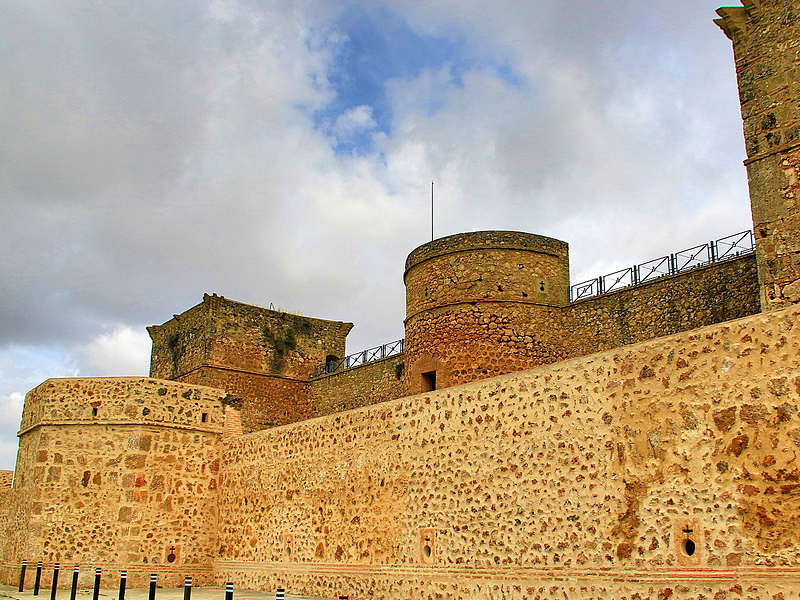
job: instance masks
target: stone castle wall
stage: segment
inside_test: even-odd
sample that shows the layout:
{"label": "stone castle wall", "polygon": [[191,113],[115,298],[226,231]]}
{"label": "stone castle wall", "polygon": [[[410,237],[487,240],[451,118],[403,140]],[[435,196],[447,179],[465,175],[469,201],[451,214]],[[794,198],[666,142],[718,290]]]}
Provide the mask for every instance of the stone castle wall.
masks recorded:
{"label": "stone castle wall", "polygon": [[[223,403],[223,391],[164,380],[133,378],[81,378],[49,380],[27,394],[13,496],[14,512],[5,516],[9,530],[16,533],[3,541],[3,563],[18,565],[22,558],[42,560],[48,568],[55,562],[103,568],[112,571],[128,568],[130,585],[145,585],[148,574],[156,570],[163,585],[178,585],[185,575],[192,574],[200,586],[213,582],[213,558],[216,553],[217,492],[219,484],[220,442],[227,418],[237,410]],[[88,568],[82,570],[82,582],[88,585],[92,574]]]}
{"label": "stone castle wall", "polygon": [[[548,328],[558,332],[564,356],[574,358],[758,313],[760,309],[756,256],[750,254],[568,304],[562,308],[544,307],[542,311],[532,311],[530,306],[513,303],[493,303],[485,313],[482,303],[463,303],[439,312],[430,310],[410,327],[424,327],[430,343],[428,353],[437,353],[438,361],[429,359],[420,363],[432,370],[439,368],[438,388],[528,369],[529,347],[534,342],[524,331]],[[311,381],[307,398],[297,405],[309,418],[373,404],[407,395],[402,382],[396,379],[398,364],[407,360],[404,355],[343,371]],[[205,379],[207,386],[220,387],[224,380]],[[454,373],[448,377],[443,365],[455,365]],[[460,336],[474,340],[474,345],[460,344]],[[261,430],[264,426],[248,426],[245,431]]]}
{"label": "stone castle wall", "polygon": [[566,334],[564,344],[569,357],[576,357],[676,333],[757,313],[760,312],[758,274],[755,254],[750,254],[638,285],[571,303],[565,308]]}
{"label": "stone castle wall", "polygon": [[270,375],[261,375],[233,370],[210,367],[203,367],[178,379],[185,383],[223,389],[228,393],[241,398],[242,424],[245,432],[250,432],[307,419],[311,416],[309,400],[309,382]]}
{"label": "stone castle wall", "polygon": [[[335,590],[353,597],[534,600],[573,598],[796,598],[800,588],[800,548],[793,516],[800,510],[800,488],[795,460],[800,444],[800,328],[800,309],[792,308],[744,318],[532,370],[398,400],[227,440],[222,467],[227,492],[221,500],[220,558],[216,565],[218,580],[264,589],[285,587],[297,593],[329,597]],[[686,539],[696,544],[696,553],[688,555]]]}
{"label": "stone castle wall", "polygon": [[311,381],[309,389],[309,410],[311,416],[324,416],[405,396],[403,377],[404,355],[400,354],[316,378]]}

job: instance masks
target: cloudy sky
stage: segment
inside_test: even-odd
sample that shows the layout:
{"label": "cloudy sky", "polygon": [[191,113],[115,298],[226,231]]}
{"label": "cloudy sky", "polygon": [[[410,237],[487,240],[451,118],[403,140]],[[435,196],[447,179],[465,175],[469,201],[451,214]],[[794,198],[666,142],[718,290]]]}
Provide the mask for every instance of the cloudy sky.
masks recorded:
{"label": "cloudy sky", "polygon": [[351,352],[403,337],[403,260],[412,249],[430,239],[429,182],[436,180],[436,237],[486,228],[522,230],[558,238],[570,243],[573,282],[750,228],[743,146],[730,42],[712,22],[721,0],[352,0],[0,0],[0,463],[0,468],[12,468],[24,392],[51,376],[146,375],[150,342],[144,329],[201,302],[203,292],[356,324],[347,344]]}

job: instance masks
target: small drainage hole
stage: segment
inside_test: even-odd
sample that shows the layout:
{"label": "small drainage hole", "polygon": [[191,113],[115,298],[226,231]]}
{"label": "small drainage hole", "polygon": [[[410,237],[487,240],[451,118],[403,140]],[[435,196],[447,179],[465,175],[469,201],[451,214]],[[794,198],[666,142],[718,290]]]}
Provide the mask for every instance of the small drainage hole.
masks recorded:
{"label": "small drainage hole", "polygon": [[423,553],[426,558],[430,557],[432,553],[432,549],[429,545],[425,545],[423,548]]}
{"label": "small drainage hole", "polygon": [[694,541],[690,539],[687,539],[684,544],[684,548],[685,552],[688,556],[693,556],[696,550],[696,545]]}

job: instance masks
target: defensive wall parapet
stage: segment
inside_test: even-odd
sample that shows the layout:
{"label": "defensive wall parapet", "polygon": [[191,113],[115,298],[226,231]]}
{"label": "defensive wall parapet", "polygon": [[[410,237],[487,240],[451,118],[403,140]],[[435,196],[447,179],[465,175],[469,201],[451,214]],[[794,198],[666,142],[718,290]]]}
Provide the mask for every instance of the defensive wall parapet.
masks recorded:
{"label": "defensive wall parapet", "polygon": [[312,416],[324,416],[405,396],[403,372],[404,368],[404,353],[395,355],[318,377],[312,380],[309,387],[309,405]]}
{"label": "defensive wall parapet", "polygon": [[800,586],[800,547],[792,515],[800,508],[800,494],[794,463],[798,448],[800,385],[800,308],[765,313],[522,372],[406,398],[230,439],[225,445],[223,473],[230,487],[221,501],[220,557],[215,566],[219,580],[262,589],[284,587],[318,597],[342,589],[354,597],[397,598],[427,597],[520,600],[528,599],[631,598],[794,597]]}
{"label": "defensive wall parapet", "polygon": [[758,275],[755,254],[749,254],[636,285],[571,303],[565,309],[565,320],[568,330],[564,343],[568,357],[576,357],[730,320],[758,313],[760,309]]}

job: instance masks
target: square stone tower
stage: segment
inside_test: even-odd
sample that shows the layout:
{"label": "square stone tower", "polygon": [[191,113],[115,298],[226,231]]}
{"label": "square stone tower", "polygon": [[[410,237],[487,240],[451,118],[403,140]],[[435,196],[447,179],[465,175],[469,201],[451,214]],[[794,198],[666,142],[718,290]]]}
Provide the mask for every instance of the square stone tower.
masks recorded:
{"label": "square stone tower", "polygon": [[743,6],[721,8],[717,11],[721,18],[715,21],[733,42],[747,153],[746,165],[748,174],[758,265],[762,311],[800,302],[800,213],[798,209],[800,154],[800,0],[742,0]]}
{"label": "square stone tower", "polygon": [[317,319],[228,300],[221,296],[205,294],[201,303],[161,325],[148,327],[148,331],[153,341],[150,376],[217,388],[241,398],[243,429],[247,432],[308,419],[308,383],[314,368],[332,358],[338,359],[344,355],[346,337],[353,325],[348,323]]}

